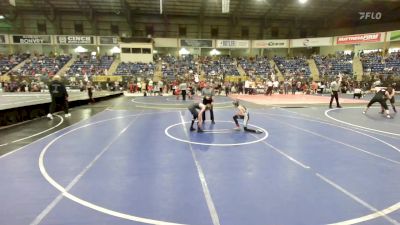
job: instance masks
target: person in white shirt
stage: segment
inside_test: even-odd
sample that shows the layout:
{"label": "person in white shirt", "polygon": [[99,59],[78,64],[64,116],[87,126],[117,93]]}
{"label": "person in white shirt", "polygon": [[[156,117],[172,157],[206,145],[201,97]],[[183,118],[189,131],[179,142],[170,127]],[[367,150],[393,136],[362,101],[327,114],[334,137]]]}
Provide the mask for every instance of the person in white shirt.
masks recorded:
{"label": "person in white shirt", "polygon": [[342,82],[342,77],[340,74],[333,82],[332,81],[330,85],[331,91],[331,97],[330,101],[329,108],[332,108],[332,103],[334,98],[336,101],[337,108],[341,108],[343,107],[339,104],[339,100],[338,93],[340,88],[341,80]]}

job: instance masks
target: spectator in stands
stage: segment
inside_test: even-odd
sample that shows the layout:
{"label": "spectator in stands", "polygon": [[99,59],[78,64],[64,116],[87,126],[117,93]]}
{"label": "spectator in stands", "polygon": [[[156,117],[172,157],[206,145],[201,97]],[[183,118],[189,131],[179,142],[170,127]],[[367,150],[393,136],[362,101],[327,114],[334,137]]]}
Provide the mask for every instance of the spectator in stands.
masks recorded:
{"label": "spectator in stands", "polygon": [[49,85],[49,91],[51,95],[51,99],[50,110],[49,114],[46,116],[50,119],[53,119],[53,115],[51,115],[55,112],[57,104],[58,105],[62,105],[60,106],[64,109],[65,117],[70,117],[71,115],[68,110],[69,110],[68,105],[68,94],[64,85],[61,81],[61,77],[59,75],[55,75],[52,80],[52,81]]}
{"label": "spectator in stands", "polygon": [[332,103],[334,98],[335,98],[337,106],[337,108],[341,108],[341,105],[339,103],[338,93],[340,88],[340,85],[342,81],[342,77],[340,74],[333,82],[332,81],[330,85],[331,91],[331,97],[330,101],[329,108],[332,108]]}

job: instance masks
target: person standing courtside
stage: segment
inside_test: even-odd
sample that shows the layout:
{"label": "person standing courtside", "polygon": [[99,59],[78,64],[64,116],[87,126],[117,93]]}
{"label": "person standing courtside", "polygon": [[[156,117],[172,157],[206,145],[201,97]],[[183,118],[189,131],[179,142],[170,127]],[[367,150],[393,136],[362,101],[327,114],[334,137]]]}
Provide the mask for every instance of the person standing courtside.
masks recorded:
{"label": "person standing courtside", "polygon": [[51,115],[55,112],[56,106],[57,105],[61,105],[64,111],[65,115],[65,117],[69,117],[72,115],[69,113],[68,102],[68,94],[64,85],[61,81],[61,77],[59,75],[55,75],[52,80],[52,81],[49,85],[49,92],[51,95],[50,113],[46,116],[50,119],[53,119],[53,115]]}
{"label": "person standing courtside", "polygon": [[337,108],[342,108],[340,104],[339,103],[338,93],[340,88],[340,85],[342,81],[342,77],[340,74],[333,82],[332,81],[330,85],[331,93],[331,97],[330,101],[329,108],[332,108],[332,104],[334,97],[336,101]]}
{"label": "person standing courtside", "polygon": [[[210,111],[210,115],[212,123],[213,124],[215,124],[214,118],[213,107],[213,100],[214,92],[212,88],[210,87],[209,86],[207,82],[202,90],[203,102],[204,105],[211,105],[209,111]],[[204,110],[202,113],[203,123],[204,123],[206,119],[206,115]]]}

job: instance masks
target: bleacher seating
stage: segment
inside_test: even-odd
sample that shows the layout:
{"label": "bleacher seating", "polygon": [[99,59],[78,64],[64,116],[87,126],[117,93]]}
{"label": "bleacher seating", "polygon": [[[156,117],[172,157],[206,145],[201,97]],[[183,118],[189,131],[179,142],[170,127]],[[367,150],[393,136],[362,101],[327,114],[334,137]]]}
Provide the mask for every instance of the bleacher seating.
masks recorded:
{"label": "bleacher seating", "polygon": [[219,74],[227,75],[238,76],[240,75],[236,65],[234,59],[231,58],[226,56],[222,56],[217,60],[211,60],[210,58],[206,58],[204,61],[202,68],[204,71],[206,75],[211,76]]}
{"label": "bleacher seating", "polygon": [[27,61],[22,68],[18,69],[17,72],[20,75],[29,75],[33,76],[37,74],[44,74],[49,75],[51,76],[56,74],[71,58],[72,57],[68,56],[60,55],[62,56],[52,57],[42,56],[34,57]]}
{"label": "bleacher seating", "polygon": [[380,52],[372,52],[365,54],[361,54],[361,60],[363,67],[364,72],[383,72],[385,67],[385,63],[383,62],[383,58]]}
{"label": "bleacher seating", "polygon": [[269,59],[266,57],[257,57],[253,60],[250,60],[245,58],[241,58],[239,61],[239,63],[248,76],[253,75],[265,77],[272,72],[272,70],[270,66]]}
{"label": "bleacher seating", "polygon": [[278,56],[274,56],[273,60],[274,60],[278,67],[280,71],[284,74],[302,74],[306,76],[310,76],[311,72],[306,59],[302,57],[296,57],[288,59]]}
{"label": "bleacher seating", "polygon": [[80,58],[74,62],[74,63],[68,71],[67,74],[71,76],[74,75],[81,75],[79,76],[85,75],[89,76],[98,75],[106,75],[106,70],[108,70],[113,62],[114,60],[112,56],[103,56],[99,59],[95,58],[97,57],[84,58]]}
{"label": "bleacher seating", "polygon": [[395,75],[400,75],[400,52],[392,52],[385,60],[385,68],[386,72],[392,73]]}
{"label": "bleacher seating", "polygon": [[0,74],[2,74],[6,73],[23,61],[29,57],[29,55],[27,54],[19,54],[15,55],[5,56],[0,56]]}
{"label": "bleacher seating", "polygon": [[347,54],[343,55],[338,55],[334,57],[322,56],[317,55],[313,57],[315,61],[321,76],[326,76],[324,75],[332,76],[340,74],[338,73],[352,75],[353,73],[352,56]]}
{"label": "bleacher seating", "polygon": [[120,75],[125,76],[134,75],[153,76],[154,74],[155,66],[151,63],[134,63],[128,62],[130,63],[121,62],[114,73],[114,75]]}

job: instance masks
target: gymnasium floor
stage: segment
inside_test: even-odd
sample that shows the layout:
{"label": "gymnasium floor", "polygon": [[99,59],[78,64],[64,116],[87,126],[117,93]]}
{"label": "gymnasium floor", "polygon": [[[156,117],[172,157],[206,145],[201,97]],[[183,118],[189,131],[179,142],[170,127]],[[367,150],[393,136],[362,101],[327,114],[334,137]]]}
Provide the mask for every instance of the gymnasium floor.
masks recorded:
{"label": "gymnasium floor", "polygon": [[305,104],[300,101],[293,105],[279,104],[285,101],[285,97],[273,96],[274,102],[266,100],[260,105],[248,102],[243,102],[250,110],[250,123],[252,127],[264,130],[264,134],[254,134],[234,131],[232,99],[225,97],[216,97],[215,110],[216,124],[212,125],[208,119],[205,124],[205,133],[189,132],[188,127],[191,116],[186,108],[191,101],[183,102],[170,97],[124,97],[72,109],[72,118],[63,118],[62,114],[51,121],[44,118],[0,130],[0,203],[0,224],[9,225],[40,224],[46,225],[157,224],[226,225],[289,225],[352,224],[375,225],[400,224],[400,117],[396,114],[393,119],[387,119],[378,113],[379,108],[371,108],[367,115],[360,114],[366,102],[362,100],[344,104],[342,109],[327,107],[328,97],[323,97],[326,103]]}

